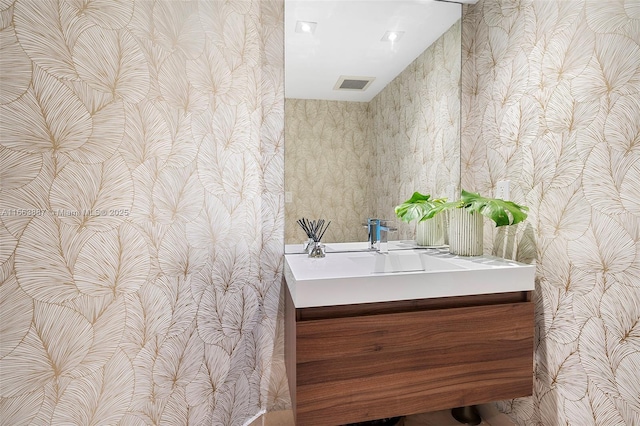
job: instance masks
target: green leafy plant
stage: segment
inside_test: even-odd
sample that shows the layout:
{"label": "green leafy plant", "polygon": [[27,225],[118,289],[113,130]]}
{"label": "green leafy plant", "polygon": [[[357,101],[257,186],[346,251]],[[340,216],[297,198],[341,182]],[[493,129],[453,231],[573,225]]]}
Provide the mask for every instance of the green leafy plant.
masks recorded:
{"label": "green leafy plant", "polygon": [[428,219],[427,215],[437,207],[445,204],[446,199],[431,199],[430,195],[421,194],[421,193],[415,191],[411,198],[399,205],[395,207],[395,212],[398,218],[399,218],[403,221],[408,223],[414,220],[422,221]]}
{"label": "green leafy plant", "polygon": [[471,212],[477,212],[494,221],[497,227],[516,224],[526,219],[528,214],[528,207],[522,206],[510,201],[506,201],[501,199],[484,197],[477,193],[468,192],[462,189],[460,201],[439,204],[424,210],[424,216],[423,220],[431,218],[440,212],[454,208],[463,208]]}
{"label": "green leafy plant", "polygon": [[464,208],[470,211],[476,211],[494,221],[497,227],[516,224],[525,220],[528,215],[528,207],[519,205],[513,202],[500,199],[483,197],[476,193],[463,191],[462,200],[464,204]]}

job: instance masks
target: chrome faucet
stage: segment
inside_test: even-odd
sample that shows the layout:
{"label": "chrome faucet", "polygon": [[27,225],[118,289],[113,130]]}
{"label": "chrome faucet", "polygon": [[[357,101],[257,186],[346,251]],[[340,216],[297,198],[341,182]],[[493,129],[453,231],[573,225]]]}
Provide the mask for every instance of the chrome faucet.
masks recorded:
{"label": "chrome faucet", "polygon": [[391,226],[391,221],[373,218],[368,218],[366,225],[368,229],[368,234],[369,250],[373,250],[384,253],[384,252],[388,252],[388,232],[396,231],[397,229]]}

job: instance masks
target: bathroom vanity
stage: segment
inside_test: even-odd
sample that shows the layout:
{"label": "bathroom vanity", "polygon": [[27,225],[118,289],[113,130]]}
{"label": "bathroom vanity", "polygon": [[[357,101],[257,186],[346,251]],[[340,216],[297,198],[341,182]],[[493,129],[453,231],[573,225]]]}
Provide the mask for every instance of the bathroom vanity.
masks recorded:
{"label": "bathroom vanity", "polygon": [[285,254],[285,359],[296,425],[339,425],[389,417],[407,415],[531,395],[533,375],[534,312],[531,294],[534,288],[535,266],[487,256],[465,258],[451,255],[446,250],[405,248],[399,243],[388,254],[361,250],[360,243],[344,243],[340,245],[328,245],[325,259],[311,259],[305,254]]}

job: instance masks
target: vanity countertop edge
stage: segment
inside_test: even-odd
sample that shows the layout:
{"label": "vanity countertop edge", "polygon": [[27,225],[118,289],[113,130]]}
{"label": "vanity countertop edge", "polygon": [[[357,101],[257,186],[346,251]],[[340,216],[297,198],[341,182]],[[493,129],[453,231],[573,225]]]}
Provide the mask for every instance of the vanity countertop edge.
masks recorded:
{"label": "vanity countertop edge", "polygon": [[353,252],[327,253],[326,258],[316,259],[310,258],[305,254],[285,254],[284,277],[295,308],[302,308],[411,300],[528,291],[535,290],[535,265],[521,263],[488,255],[472,257],[454,256],[442,249],[416,251],[422,256],[432,256],[450,263],[459,269],[445,270],[430,270],[382,273],[372,273],[354,264],[353,260],[368,256],[384,256],[388,253]]}

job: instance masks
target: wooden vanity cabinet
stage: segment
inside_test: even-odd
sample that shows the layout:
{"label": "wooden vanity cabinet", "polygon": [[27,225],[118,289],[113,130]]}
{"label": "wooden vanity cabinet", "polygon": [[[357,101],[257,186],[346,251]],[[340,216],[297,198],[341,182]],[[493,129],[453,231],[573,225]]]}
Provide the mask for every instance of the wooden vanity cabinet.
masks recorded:
{"label": "wooden vanity cabinet", "polygon": [[298,426],[333,426],[370,420],[439,410],[531,395],[533,383],[534,308],[530,292],[518,292],[325,307],[296,308],[285,285],[285,358],[294,414]]}

